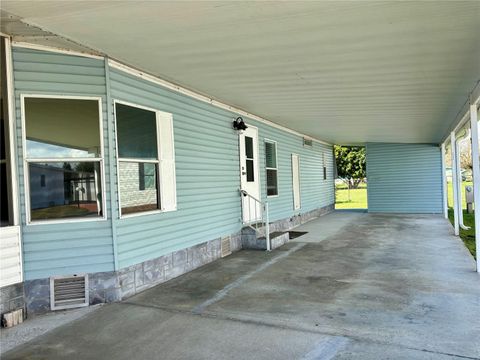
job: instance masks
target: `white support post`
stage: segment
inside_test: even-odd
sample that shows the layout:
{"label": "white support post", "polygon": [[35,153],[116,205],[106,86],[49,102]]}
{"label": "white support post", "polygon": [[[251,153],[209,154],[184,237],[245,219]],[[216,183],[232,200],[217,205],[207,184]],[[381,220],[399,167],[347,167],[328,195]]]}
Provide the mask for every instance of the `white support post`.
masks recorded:
{"label": "white support post", "polygon": [[445,153],[445,145],[444,142],[441,146],[441,159],[442,165],[441,163],[442,175],[442,182],[443,198],[443,202],[444,216],[447,220],[448,218],[448,211],[447,182],[446,174]]}
{"label": "white support post", "polygon": [[457,140],[456,145],[456,164],[457,176],[458,180],[457,182],[458,188],[457,192],[458,196],[458,212],[459,216],[458,220],[460,229],[468,230],[471,228],[464,224],[463,204],[462,193],[462,176],[461,169],[462,171],[460,157],[461,159],[461,151],[460,142],[462,141]]}
{"label": "white support post", "polygon": [[458,188],[459,190],[458,181],[458,176],[457,159],[456,161],[457,155],[457,144],[456,139],[455,132],[451,132],[450,139],[451,137],[451,147],[452,169],[452,178],[453,198],[454,220],[454,229],[455,235],[459,236],[459,220],[458,205],[459,199]]}
{"label": "white support post", "polygon": [[270,235],[269,222],[269,207],[268,202],[265,202],[265,229],[266,247],[267,251],[271,251]]}
{"label": "white support post", "polygon": [[475,208],[475,240],[477,252],[476,267],[476,271],[480,273],[480,203],[480,170],[479,147],[478,120],[478,113],[477,106],[474,104],[470,106],[470,116],[471,138],[472,143],[471,145],[472,155],[473,177],[474,204]]}

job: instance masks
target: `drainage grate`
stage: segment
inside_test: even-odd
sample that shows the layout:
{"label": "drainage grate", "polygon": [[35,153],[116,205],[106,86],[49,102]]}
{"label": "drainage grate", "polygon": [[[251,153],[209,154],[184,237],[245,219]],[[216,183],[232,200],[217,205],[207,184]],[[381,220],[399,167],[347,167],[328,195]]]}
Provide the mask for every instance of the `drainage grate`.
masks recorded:
{"label": "drainage grate", "polygon": [[232,253],[230,245],[230,236],[222,238],[221,243],[221,256],[224,257],[229,255]]}
{"label": "drainage grate", "polygon": [[50,301],[52,310],[57,310],[87,306],[89,305],[88,292],[88,275],[83,275],[62,276],[50,277]]}

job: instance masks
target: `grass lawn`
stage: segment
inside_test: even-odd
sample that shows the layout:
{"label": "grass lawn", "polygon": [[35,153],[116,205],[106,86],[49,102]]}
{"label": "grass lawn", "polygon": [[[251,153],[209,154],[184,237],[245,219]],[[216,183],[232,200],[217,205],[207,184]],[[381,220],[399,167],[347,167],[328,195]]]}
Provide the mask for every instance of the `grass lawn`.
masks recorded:
{"label": "grass lawn", "polygon": [[[447,183],[448,199],[448,204],[450,208],[453,204],[453,192],[452,183],[450,182]],[[463,208],[466,209],[465,196],[465,186],[472,186],[472,182],[469,182],[463,181],[461,186],[462,192],[462,198],[461,196]]]}
{"label": "grass lawn", "polygon": [[[460,228],[460,236],[466,246],[472,255],[476,258],[475,237],[474,218],[474,214],[468,214],[464,209],[463,213],[464,219],[464,225],[471,227],[468,231]],[[453,225],[454,219],[453,209],[449,208],[448,213],[449,219]]]}
{"label": "grass lawn", "polygon": [[[465,245],[473,256],[476,257],[475,238],[474,218],[474,214],[468,214],[466,211],[465,190],[465,186],[470,185],[471,187],[472,182],[463,181],[461,186],[462,192],[462,199],[464,222],[465,225],[471,227],[471,229],[467,230],[460,229],[460,236],[463,241]],[[448,195],[448,202],[449,206],[448,215],[450,221],[453,226],[454,220],[453,208],[449,207],[453,205],[453,193],[452,184],[450,181],[447,185]]]}
{"label": "grass lawn", "polygon": [[[338,184],[336,187],[336,200],[335,209],[367,209],[367,191],[366,184],[362,184],[358,189],[350,189],[350,202],[348,199],[348,187],[344,184]],[[464,222],[466,226],[470,226],[472,228],[468,230],[460,229],[460,236],[468,249],[473,256],[476,257],[475,240],[474,218],[474,214],[469,214],[466,212],[465,191],[465,186],[473,184],[470,182],[462,182],[462,202],[464,210]],[[448,203],[451,207],[453,203],[453,198],[452,183],[447,183],[448,193]],[[453,225],[453,209],[449,208],[448,216]]]}
{"label": "grass lawn", "polygon": [[348,187],[344,184],[337,184],[336,187],[336,200],[335,209],[367,209],[367,191],[366,184],[361,184],[358,189],[350,189],[350,202],[348,196]]}

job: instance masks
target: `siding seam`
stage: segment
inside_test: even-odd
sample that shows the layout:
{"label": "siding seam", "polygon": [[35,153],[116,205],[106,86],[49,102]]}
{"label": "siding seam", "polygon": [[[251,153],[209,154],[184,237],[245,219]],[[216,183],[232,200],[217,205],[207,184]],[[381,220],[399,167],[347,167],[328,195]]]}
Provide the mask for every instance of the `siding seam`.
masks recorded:
{"label": "siding seam", "polygon": [[116,152],[114,152],[113,116],[110,82],[110,70],[107,57],[104,58],[105,70],[105,78],[107,119],[108,139],[109,172],[110,208],[111,219],[112,237],[113,256],[114,262],[114,272],[119,269],[118,259],[117,236],[117,231],[116,227],[117,219],[117,205],[116,199],[118,195],[117,192],[117,188],[114,175],[115,171]]}

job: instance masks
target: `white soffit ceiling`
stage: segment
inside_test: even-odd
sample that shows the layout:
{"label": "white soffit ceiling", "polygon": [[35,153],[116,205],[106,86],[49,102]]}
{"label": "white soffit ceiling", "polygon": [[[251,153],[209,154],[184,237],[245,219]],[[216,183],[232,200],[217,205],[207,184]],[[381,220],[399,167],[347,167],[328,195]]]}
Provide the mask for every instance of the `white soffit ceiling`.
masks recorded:
{"label": "white soffit ceiling", "polygon": [[[107,54],[116,59],[153,74],[314,137],[337,143],[390,142],[440,142],[480,76],[480,1],[364,2],[196,2],[80,1],[2,1],[1,8],[22,21]],[[2,21],[2,30],[22,40],[65,45],[65,40],[25,34]]]}

